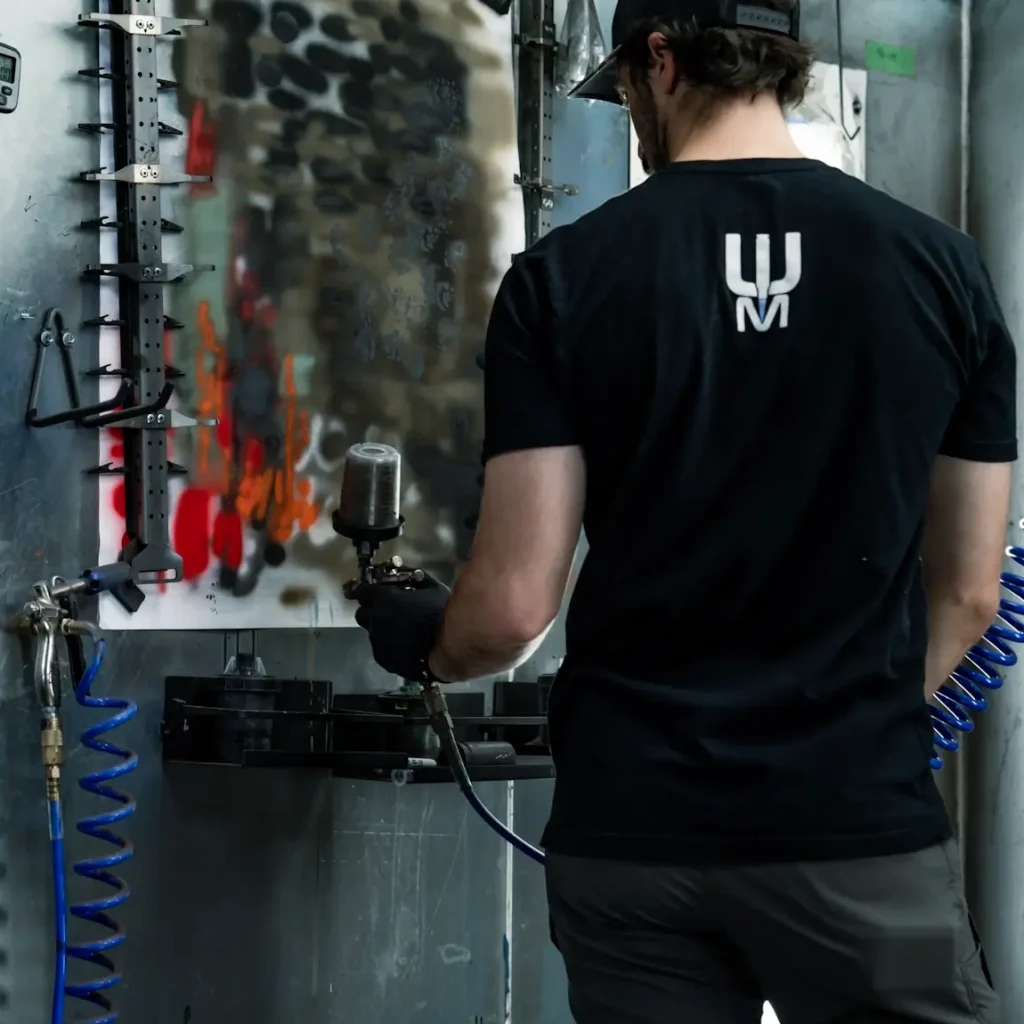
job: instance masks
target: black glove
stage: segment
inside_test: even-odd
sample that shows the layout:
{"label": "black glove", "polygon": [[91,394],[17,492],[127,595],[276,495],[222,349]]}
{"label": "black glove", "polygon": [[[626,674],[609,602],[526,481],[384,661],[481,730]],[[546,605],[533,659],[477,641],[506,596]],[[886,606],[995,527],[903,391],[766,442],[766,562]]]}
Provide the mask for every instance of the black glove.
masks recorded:
{"label": "black glove", "polygon": [[423,680],[427,659],[435,644],[450,593],[450,589],[426,573],[423,580],[411,585],[382,582],[363,585],[354,594],[360,606],[355,615],[356,622],[368,632],[375,661],[388,672],[406,679]]}

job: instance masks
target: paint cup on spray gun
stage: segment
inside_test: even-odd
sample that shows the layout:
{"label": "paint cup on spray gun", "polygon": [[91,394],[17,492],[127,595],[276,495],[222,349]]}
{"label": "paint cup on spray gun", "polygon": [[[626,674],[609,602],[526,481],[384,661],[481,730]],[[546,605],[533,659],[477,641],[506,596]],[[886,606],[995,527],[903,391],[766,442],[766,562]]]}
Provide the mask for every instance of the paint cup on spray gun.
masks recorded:
{"label": "paint cup on spray gun", "polygon": [[[356,548],[359,568],[358,578],[344,585],[346,596],[353,597],[356,588],[375,581],[373,559],[381,544],[396,538],[403,532],[404,520],[399,511],[401,470],[401,456],[395,448],[385,444],[366,442],[351,446],[345,456],[339,505],[331,517],[334,531],[350,540]],[[402,563],[391,560],[395,570],[400,569]]]}

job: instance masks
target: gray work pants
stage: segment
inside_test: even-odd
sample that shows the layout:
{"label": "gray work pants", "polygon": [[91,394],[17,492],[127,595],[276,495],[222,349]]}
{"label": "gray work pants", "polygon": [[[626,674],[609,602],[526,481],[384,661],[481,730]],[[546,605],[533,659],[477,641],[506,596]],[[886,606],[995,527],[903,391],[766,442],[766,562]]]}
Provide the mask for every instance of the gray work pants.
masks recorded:
{"label": "gray work pants", "polygon": [[709,869],[659,866],[548,856],[547,879],[553,938],[565,959],[573,1015],[578,1024],[760,1024],[764,1000],[770,1001],[782,1024],[1001,1024],[1000,1008],[966,907],[958,849],[952,841],[913,854],[846,861]]}

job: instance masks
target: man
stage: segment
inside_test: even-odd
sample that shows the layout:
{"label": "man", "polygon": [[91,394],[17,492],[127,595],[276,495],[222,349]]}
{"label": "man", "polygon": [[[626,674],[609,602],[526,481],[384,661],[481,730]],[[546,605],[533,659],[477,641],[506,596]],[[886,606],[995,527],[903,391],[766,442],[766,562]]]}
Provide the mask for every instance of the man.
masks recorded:
{"label": "man", "polygon": [[529,653],[558,613],[582,522],[590,547],[568,610],[566,659],[553,692],[549,721],[558,781],[545,841],[553,934],[567,965],[573,1016],[582,1024],[757,1024],[766,998],[784,1024],[996,1024],[1000,1013],[966,909],[958,853],[928,764],[933,740],[926,702],[996,615],[1015,443],[1015,352],[976,247],[969,238],[824,165],[802,158],[790,139],[782,109],[802,99],[813,57],[798,41],[796,3],[719,0],[620,0],[613,24],[613,55],[578,94],[628,104],[652,178],[546,238],[516,260],[496,298],[486,348],[486,477],[478,537],[450,598],[440,585],[407,592],[367,587],[359,614],[383,667],[415,679],[466,680],[509,669]]}

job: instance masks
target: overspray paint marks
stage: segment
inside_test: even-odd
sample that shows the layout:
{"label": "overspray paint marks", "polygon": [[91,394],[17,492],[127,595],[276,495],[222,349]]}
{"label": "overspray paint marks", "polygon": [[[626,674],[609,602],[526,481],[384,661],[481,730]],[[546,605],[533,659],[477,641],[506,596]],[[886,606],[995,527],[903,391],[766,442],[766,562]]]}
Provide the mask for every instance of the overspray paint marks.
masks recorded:
{"label": "overspray paint marks", "polygon": [[866,66],[869,71],[878,71],[883,73],[905,77],[916,77],[916,52],[914,48],[897,46],[871,41],[867,41],[866,46]]}
{"label": "overspray paint marks", "polygon": [[230,494],[232,487],[232,475],[230,457],[232,438],[232,423],[226,349],[219,343],[210,313],[209,302],[199,303],[198,320],[200,343],[195,354],[196,406],[201,418],[217,420],[216,427],[200,427],[197,433],[192,475],[204,486],[222,496]]}
{"label": "overspray paint marks", "polygon": [[[126,495],[125,482],[121,478],[112,489],[111,496],[112,508],[116,516],[123,521],[126,515]],[[110,435],[111,439],[110,456],[112,462],[123,465],[124,453],[123,431],[119,428],[110,428]]]}
{"label": "overspray paint marks", "polygon": [[124,481],[120,480],[115,486],[112,493],[112,502],[114,511],[120,518],[124,519],[126,515],[126,490]]}
{"label": "overspray paint marks", "polygon": [[316,361],[315,356],[308,353],[297,353],[292,356],[293,364],[293,377],[295,387],[298,397],[306,398],[311,394],[312,377]]}
{"label": "overspray paint marks", "polygon": [[226,567],[235,570],[241,566],[243,553],[243,528],[241,519],[236,512],[219,511],[214,519],[212,546],[214,556]]}
{"label": "overspray paint marks", "polygon": [[198,579],[210,566],[210,542],[209,529],[211,493],[204,489],[189,487],[180,496],[174,518],[172,540],[174,548],[183,560],[183,579],[188,580]]}
{"label": "overspray paint marks", "polygon": [[[186,174],[204,177],[215,177],[217,157],[217,143],[214,120],[208,119],[205,102],[199,99],[193,107],[189,121],[188,138],[186,153]],[[198,194],[213,192],[213,183],[192,184],[192,194]]]}
{"label": "overspray paint marks", "polygon": [[[188,375],[180,390],[184,410],[220,425],[187,432],[174,454],[188,474],[172,481],[175,516],[184,489],[206,492],[189,499],[202,509],[208,564],[201,587],[188,587],[167,608],[177,629],[208,618],[206,592],[227,589],[238,599],[234,609],[261,626],[285,624],[277,598],[281,585],[307,587],[308,614],[343,624],[351,615],[322,579],[339,548],[321,506],[332,506],[345,447],[369,430],[434,445],[439,434],[452,464],[466,461],[481,417],[447,437],[448,415],[479,380],[459,350],[460,338],[481,334],[505,252],[521,250],[521,238],[504,245],[504,230],[521,222],[521,211],[507,202],[509,171],[493,154],[514,150],[514,102],[500,127],[493,101],[511,100],[513,75],[506,32],[492,39],[486,8],[478,3],[467,32],[465,4],[420,11],[417,0],[357,0],[345,18],[299,0],[215,0],[216,32],[183,40],[177,71],[186,85],[173,112],[184,115],[187,170],[217,179],[184,194],[185,257],[220,269],[186,284],[175,303],[190,329],[176,336],[176,362]],[[433,477],[424,480],[423,534],[406,541],[426,561],[450,562],[452,542],[433,527],[452,516],[451,499],[433,487]],[[359,350],[387,382],[386,395],[352,386],[361,359],[352,345],[360,331]],[[134,622],[144,628],[169,626],[155,601]],[[457,396],[423,402],[417,383],[429,377],[440,397],[449,384]],[[304,111],[289,116],[267,101],[268,89],[286,90],[285,102]],[[104,528],[122,525],[110,517],[114,480],[103,491]],[[308,313],[311,331],[294,338],[297,320]],[[293,393],[287,394],[284,360],[290,351]],[[247,498],[263,522],[242,515]],[[484,93],[489,101],[474,112],[469,100]],[[506,73],[508,89],[498,89],[495,71]],[[237,580],[226,573],[242,552]],[[207,305],[197,329],[196,309],[205,298]],[[403,249],[390,263],[388,245]],[[288,573],[273,573],[287,559]]]}
{"label": "overspray paint marks", "polygon": [[410,377],[416,380],[422,380],[425,372],[425,359],[423,351],[417,348],[408,347],[403,351],[402,358],[403,366]]}
{"label": "overspray paint marks", "polygon": [[294,377],[294,354],[287,354],[283,360],[281,388],[284,400],[284,433],[282,466],[262,468],[262,462],[244,475],[239,485],[236,508],[242,519],[266,524],[267,536],[281,545],[298,532],[303,532],[315,525],[320,513],[320,505],[312,500],[313,480],[297,476],[295,468],[310,441],[308,413],[298,410],[297,401],[298,394]]}

